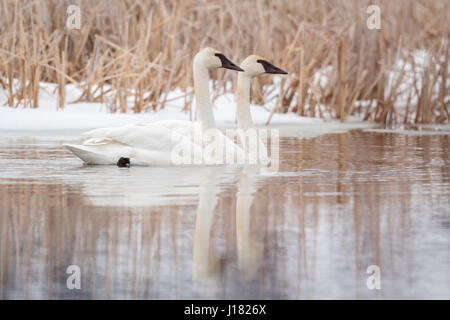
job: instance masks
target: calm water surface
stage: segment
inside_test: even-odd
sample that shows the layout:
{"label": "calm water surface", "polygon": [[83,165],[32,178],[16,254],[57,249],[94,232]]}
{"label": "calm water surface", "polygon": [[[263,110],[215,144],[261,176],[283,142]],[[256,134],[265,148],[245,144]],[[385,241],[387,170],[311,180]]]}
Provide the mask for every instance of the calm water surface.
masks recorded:
{"label": "calm water surface", "polygon": [[[0,299],[34,298],[69,299],[176,299],[249,298],[253,299],[364,298],[431,298],[450,299],[450,135],[407,136],[402,134],[355,131],[339,134],[331,134],[309,139],[282,138],[280,145],[281,161],[279,173],[272,175],[262,174],[255,168],[222,167],[119,168],[112,166],[83,166],[80,161],[62,147],[61,143],[73,139],[66,136],[26,138],[0,135]],[[68,290],[66,268],[77,264],[81,269],[81,290]],[[381,270],[381,290],[368,290],[366,284],[369,265],[378,265]]]}

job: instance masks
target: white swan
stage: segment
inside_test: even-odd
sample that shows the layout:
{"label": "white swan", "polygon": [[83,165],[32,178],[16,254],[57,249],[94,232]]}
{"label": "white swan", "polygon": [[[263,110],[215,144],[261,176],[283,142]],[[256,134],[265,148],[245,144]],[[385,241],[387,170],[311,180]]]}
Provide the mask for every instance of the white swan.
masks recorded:
{"label": "white swan", "polygon": [[[250,94],[251,82],[254,77],[264,74],[287,74],[287,72],[275,66],[260,56],[254,55],[250,55],[242,62],[240,66],[245,71],[238,74],[237,89],[236,95],[237,97],[237,118],[240,131],[240,140],[246,153],[249,154],[253,151],[249,151],[249,144],[246,143],[247,139],[255,129],[250,110]],[[263,142],[257,136],[257,148],[258,162],[261,163],[266,164],[270,162],[267,152],[267,149]]]}
{"label": "white swan", "polygon": [[[264,250],[263,242],[258,233],[251,229],[251,209],[254,200],[254,196],[258,191],[257,181],[255,177],[262,169],[257,166],[245,165],[242,170],[238,182],[238,191],[236,194],[236,229],[237,251],[238,267],[244,279],[254,279],[258,274],[258,268],[262,262]],[[274,74],[288,74],[285,71],[271,64],[261,57],[254,55],[250,55],[240,65],[244,72],[238,73],[237,95],[237,116],[239,129],[242,129],[240,137],[241,143],[245,146],[246,142],[245,137],[245,131],[255,129],[250,110],[250,92],[251,82],[254,77],[267,73]],[[270,161],[267,153],[267,149],[263,142],[257,137],[259,162],[265,163]],[[248,152],[247,148],[244,149]]]}
{"label": "white swan", "polygon": [[217,50],[210,48],[205,48],[195,55],[193,64],[195,95],[197,111],[199,122],[195,123],[190,121],[161,121],[149,124],[130,124],[119,127],[102,128],[89,131],[83,134],[86,139],[82,145],[64,144],[67,148],[87,164],[93,164],[144,165],[158,166],[173,165],[172,152],[174,148],[181,145],[185,149],[190,150],[194,153],[203,153],[203,146],[193,140],[195,134],[203,133],[208,130],[217,130],[216,135],[220,137],[225,146],[239,152],[243,151],[216,128],[209,92],[209,70],[216,68],[225,68],[240,71],[244,71],[232,62]]}

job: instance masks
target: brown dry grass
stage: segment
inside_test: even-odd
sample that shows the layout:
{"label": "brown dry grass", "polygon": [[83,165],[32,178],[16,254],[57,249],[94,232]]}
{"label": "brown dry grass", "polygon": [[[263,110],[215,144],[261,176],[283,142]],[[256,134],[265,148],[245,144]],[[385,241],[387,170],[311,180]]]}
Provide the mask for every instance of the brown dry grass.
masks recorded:
{"label": "brown dry grass", "polygon": [[[361,114],[367,119],[387,123],[438,123],[449,122],[448,75],[450,19],[450,2],[446,0],[392,0],[388,1],[340,0],[246,0],[211,1],[195,0],[151,1],[136,0],[108,1],[69,0],[29,1],[2,0],[0,4],[0,88],[6,92],[8,106],[15,107],[21,105],[32,108],[38,108],[39,81],[58,83],[59,107],[63,108],[66,102],[64,86],[68,83],[76,83],[85,91],[78,101],[105,102],[105,96],[109,94],[108,105],[112,111],[126,112],[130,108],[127,100],[132,99],[134,112],[157,110],[166,106],[168,92],[177,87],[185,91],[185,109],[189,111],[192,98],[192,58],[201,47],[210,46],[220,49],[233,60],[239,62],[252,52],[262,55],[290,72],[290,76],[282,80],[274,112],[295,112],[301,115],[345,119],[348,115]],[[414,91],[418,99],[409,96],[409,104],[402,111],[395,105],[401,94],[401,85],[408,75],[404,70],[400,71],[392,86],[387,86],[387,71],[391,70],[396,57],[413,62],[408,52],[424,48],[428,49],[431,63],[418,75],[414,76]],[[70,3],[80,5],[82,13],[81,31],[65,29],[67,7]],[[251,99],[257,103],[265,103],[272,87],[264,85],[272,81],[272,77],[261,77],[255,81]],[[374,3],[381,6],[382,30],[369,30],[366,26],[367,6]],[[227,80],[235,80],[235,73],[221,70],[215,74],[215,97],[231,89],[224,86]],[[314,72],[331,65],[333,71],[326,86],[321,88],[313,80]],[[377,100],[371,107],[365,108],[355,102],[361,100]]]}

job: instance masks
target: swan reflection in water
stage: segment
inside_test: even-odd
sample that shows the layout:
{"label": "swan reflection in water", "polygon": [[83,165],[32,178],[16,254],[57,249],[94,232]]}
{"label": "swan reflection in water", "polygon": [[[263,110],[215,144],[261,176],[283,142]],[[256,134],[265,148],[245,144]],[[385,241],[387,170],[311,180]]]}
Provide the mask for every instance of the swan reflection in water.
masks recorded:
{"label": "swan reflection in water", "polygon": [[126,207],[135,208],[142,207],[195,204],[197,201],[197,195],[205,172],[209,170],[209,167],[194,166],[190,167],[141,167],[137,166],[129,168],[119,168],[112,166],[82,166],[77,171],[77,175],[82,181],[82,189],[83,193],[91,204],[95,206]]}
{"label": "swan reflection in water", "polygon": [[[258,188],[257,183],[260,166],[247,165],[240,168],[236,168],[224,166],[205,166],[160,168],[144,167],[118,168],[111,166],[84,166],[79,168],[76,175],[82,180],[82,192],[89,203],[94,206],[113,207],[125,207],[136,208],[154,206],[185,205],[193,205],[197,202],[194,231],[192,237],[192,278],[199,292],[207,286],[216,286],[224,272],[225,264],[236,262],[238,271],[242,280],[251,280],[256,277],[263,258],[263,242],[258,233],[252,233],[250,214],[254,196]],[[214,232],[215,214],[220,194],[226,188],[232,185],[237,185],[235,205],[230,205],[230,214],[235,214],[235,229],[236,239],[231,243],[236,243],[236,261],[229,257],[225,257],[213,249],[214,242],[211,236]]]}
{"label": "swan reflection in water", "polygon": [[[214,224],[214,215],[220,192],[220,176],[223,171],[223,167],[211,167],[206,171],[199,189],[199,203],[197,208],[193,244],[193,277],[194,283],[198,292],[208,287],[215,287],[225,274],[225,264],[230,263],[230,257],[220,257],[211,247],[213,243],[211,238]],[[247,165],[243,167],[236,176],[238,189],[236,193],[236,201],[235,212],[230,212],[230,214],[235,213],[235,221],[237,264],[239,278],[234,281],[242,280],[246,282],[254,279],[262,262],[263,252],[263,241],[259,238],[256,233],[252,233],[250,217],[250,211],[254,198],[254,194],[257,190],[256,175],[259,171],[259,167]]]}

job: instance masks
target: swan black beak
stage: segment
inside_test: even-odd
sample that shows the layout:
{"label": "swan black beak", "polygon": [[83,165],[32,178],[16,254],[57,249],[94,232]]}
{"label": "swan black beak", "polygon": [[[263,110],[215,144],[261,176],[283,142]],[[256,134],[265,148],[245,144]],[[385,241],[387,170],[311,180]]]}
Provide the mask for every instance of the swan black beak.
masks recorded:
{"label": "swan black beak", "polygon": [[238,71],[243,72],[244,70],[235,64],[222,54],[220,53],[216,53],[215,56],[216,56],[220,59],[222,64],[222,68],[224,68]]}
{"label": "swan black beak", "polygon": [[265,60],[257,60],[257,62],[262,64],[266,73],[273,74],[288,74],[287,72],[277,67]]}

